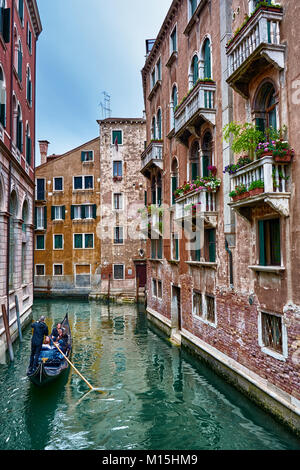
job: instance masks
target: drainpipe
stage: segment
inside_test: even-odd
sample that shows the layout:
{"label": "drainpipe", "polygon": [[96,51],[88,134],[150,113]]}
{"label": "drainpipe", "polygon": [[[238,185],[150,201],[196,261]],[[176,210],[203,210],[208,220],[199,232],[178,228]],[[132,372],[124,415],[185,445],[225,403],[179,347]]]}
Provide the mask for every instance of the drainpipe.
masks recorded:
{"label": "drainpipe", "polygon": [[233,280],[233,262],[232,253],[230,249],[229,250],[229,245],[227,240],[225,237],[225,248],[229,255],[229,263],[230,281],[230,286],[233,290],[234,287]]}

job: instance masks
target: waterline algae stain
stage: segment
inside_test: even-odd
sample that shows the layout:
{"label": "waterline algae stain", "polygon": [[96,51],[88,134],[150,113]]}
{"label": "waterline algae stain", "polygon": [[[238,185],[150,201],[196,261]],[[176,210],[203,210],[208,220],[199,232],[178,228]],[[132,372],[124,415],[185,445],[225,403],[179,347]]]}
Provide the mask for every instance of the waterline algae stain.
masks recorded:
{"label": "waterline algae stain", "polygon": [[0,366],[0,415],[5,418],[0,420],[0,449],[93,450],[175,450],[270,449],[275,450],[300,449],[299,439],[288,430],[182,348],[173,345],[148,322],[144,311],[133,305],[108,305],[63,299],[54,301],[42,300],[36,301],[34,305],[34,318],[45,315],[49,330],[68,310],[73,339],[72,362],[93,386],[103,390],[105,394],[91,393],[83,380],[70,368],[69,372],[46,389],[40,390],[28,381],[26,374],[30,353],[31,327],[24,332],[23,343],[14,344],[15,362]]}

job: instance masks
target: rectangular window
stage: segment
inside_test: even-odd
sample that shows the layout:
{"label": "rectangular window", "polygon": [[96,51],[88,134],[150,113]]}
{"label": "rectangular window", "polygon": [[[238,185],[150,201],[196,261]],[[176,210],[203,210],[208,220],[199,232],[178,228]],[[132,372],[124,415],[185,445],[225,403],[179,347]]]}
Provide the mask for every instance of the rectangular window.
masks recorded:
{"label": "rectangular window", "polygon": [[63,191],[63,177],[54,177],[53,182],[53,190],[56,191]]}
{"label": "rectangular window", "polygon": [[114,161],[113,164],[113,176],[116,177],[122,177],[122,161]]}
{"label": "rectangular window", "polygon": [[73,189],[76,190],[84,190],[93,189],[93,176],[75,176],[73,180]]}
{"label": "rectangular window", "polygon": [[123,197],[122,193],[116,193],[113,195],[114,201],[114,206],[113,204],[114,210],[122,210],[123,208]]}
{"label": "rectangular window", "polygon": [[155,69],[154,69],[151,74],[151,79],[152,89],[155,85],[156,81],[156,74]]}
{"label": "rectangular window", "polygon": [[32,53],[32,33],[30,29],[29,22],[27,22],[27,44],[30,54]]}
{"label": "rectangular window", "polygon": [[44,230],[45,228],[44,220],[45,221],[44,215],[45,207],[36,207],[35,212],[36,210],[36,229],[39,230]]}
{"label": "rectangular window", "polygon": [[36,238],[36,249],[39,250],[44,250],[45,248],[45,236],[43,235],[37,235]]}
{"label": "rectangular window", "polygon": [[258,222],[259,238],[259,264],[262,266],[281,266],[281,253],[280,230],[280,218],[273,219],[261,220]]}
{"label": "rectangular window", "polygon": [[152,295],[153,297],[157,297],[157,283],[156,279],[153,278],[152,281]]}
{"label": "rectangular window", "polygon": [[54,264],[53,267],[53,275],[56,276],[62,276],[63,274],[63,265],[61,264]]}
{"label": "rectangular window", "polygon": [[63,248],[63,235],[59,234],[55,234],[53,238],[53,248],[56,250],[62,250]]}
{"label": "rectangular window", "polygon": [[123,227],[118,226],[114,228],[114,244],[123,244],[124,239],[123,238]]}
{"label": "rectangular window", "polygon": [[82,151],[81,154],[81,161],[84,162],[90,162],[94,161],[94,152],[92,151]]}
{"label": "rectangular window", "polygon": [[215,299],[213,296],[207,295],[206,296],[206,302],[207,312],[206,317],[207,321],[212,322],[210,323],[215,323]]}
{"label": "rectangular window", "polygon": [[52,206],[51,210],[52,214],[51,215],[52,220],[64,220],[65,218],[65,206]]}
{"label": "rectangular window", "polygon": [[82,249],[83,247],[83,234],[74,234],[74,248],[77,249]]}
{"label": "rectangular window", "polygon": [[84,206],[83,206],[85,213],[85,219],[93,219],[94,217],[94,205],[86,205]]}
{"label": "rectangular window", "polygon": [[157,297],[160,299],[162,299],[162,282],[161,280],[157,280]]}
{"label": "rectangular window", "polygon": [[124,278],[124,265],[114,265],[113,269],[114,277],[115,280],[123,280]]}
{"label": "rectangular window", "polygon": [[204,255],[205,261],[210,262],[215,262],[216,260],[216,230],[214,229],[205,229],[204,232]]}
{"label": "rectangular window", "polygon": [[171,41],[171,55],[172,53],[177,51],[177,28],[175,27],[170,37]]}
{"label": "rectangular window", "polygon": [[36,276],[45,276],[45,265],[35,265]]}
{"label": "rectangular window", "polygon": [[45,199],[45,179],[37,179],[36,182],[36,200],[40,201],[44,201]]}
{"label": "rectangular window", "polygon": [[159,59],[156,65],[157,76],[157,80],[161,80],[161,60]]}
{"label": "rectangular window", "polygon": [[94,234],[84,234],[84,248],[86,249],[90,249],[94,248]]}
{"label": "rectangular window", "polygon": [[122,130],[113,130],[112,133],[112,143],[114,146],[117,142],[118,145],[122,145],[123,141],[123,139]]}
{"label": "rectangular window", "polygon": [[265,313],[262,313],[261,317],[262,323],[262,339],[264,346],[273,350],[280,353],[283,353],[282,329],[282,317]]}
{"label": "rectangular window", "polygon": [[196,291],[194,291],[193,294],[193,315],[195,315],[199,317],[202,317],[203,312],[202,305],[202,294]]}

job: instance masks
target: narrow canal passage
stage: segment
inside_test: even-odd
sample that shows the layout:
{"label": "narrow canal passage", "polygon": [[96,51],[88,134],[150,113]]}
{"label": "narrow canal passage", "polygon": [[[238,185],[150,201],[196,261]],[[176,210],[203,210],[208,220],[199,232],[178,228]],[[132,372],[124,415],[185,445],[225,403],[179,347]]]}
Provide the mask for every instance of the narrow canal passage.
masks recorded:
{"label": "narrow canal passage", "polygon": [[49,328],[62,319],[68,309],[73,335],[73,363],[94,386],[102,388],[106,393],[102,395],[94,392],[89,393],[86,385],[72,370],[46,389],[38,389],[27,380],[26,373],[30,352],[31,327],[24,332],[24,341],[15,345],[15,363],[0,365],[0,449],[97,450],[147,450],[256,449],[300,449],[299,439],[185,351],[174,346],[149,324],[144,312],[133,306],[110,306],[66,299],[62,301],[36,301],[34,307],[34,320],[44,314]]}

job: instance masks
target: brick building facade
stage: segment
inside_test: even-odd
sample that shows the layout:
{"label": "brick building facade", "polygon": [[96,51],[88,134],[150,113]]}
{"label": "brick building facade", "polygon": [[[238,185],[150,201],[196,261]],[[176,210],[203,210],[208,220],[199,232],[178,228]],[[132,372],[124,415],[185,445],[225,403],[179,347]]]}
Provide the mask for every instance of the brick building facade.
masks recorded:
{"label": "brick building facade", "polygon": [[[299,6],[296,1],[284,1],[274,7],[271,2],[210,0],[174,0],[155,41],[146,41],[147,55],[142,73],[147,125],[147,146],[142,155],[142,172],[147,181],[147,202],[149,217],[149,238],[147,248],[147,266],[148,316],[172,337],[198,353],[217,370],[261,404],[299,431],[300,409],[299,349],[300,343],[299,251],[297,247],[299,201],[296,184],[299,167],[296,139],[299,132],[299,83],[295,57],[299,57],[296,22]],[[230,123],[237,126],[250,123],[252,131],[261,131],[260,139],[251,152],[251,146],[234,151],[233,145],[224,138],[225,126]],[[289,162],[280,147],[286,138],[296,157]],[[266,153],[255,151],[258,142],[265,142],[272,141]]]}
{"label": "brick building facade", "polygon": [[115,299],[135,299],[138,279],[140,288],[144,288],[146,280],[146,243],[145,236],[140,232],[141,216],[140,211],[144,206],[146,184],[143,177],[140,173],[140,155],[143,149],[146,138],[146,128],[145,119],[108,118],[98,122],[100,129],[100,167],[101,189],[101,222],[98,235],[101,240],[101,290],[93,292],[96,297],[106,297],[108,294]]}
{"label": "brick building facade", "polygon": [[[36,0],[0,0],[0,7],[0,232],[1,236],[0,247],[0,304],[5,306],[8,313],[11,334],[13,341],[17,333],[16,308],[16,297],[19,304],[21,323],[24,324],[30,317],[33,298],[33,225],[34,193],[35,144],[35,117],[36,43],[42,28]],[[0,356],[2,356],[6,348],[2,310],[0,310]]]}

